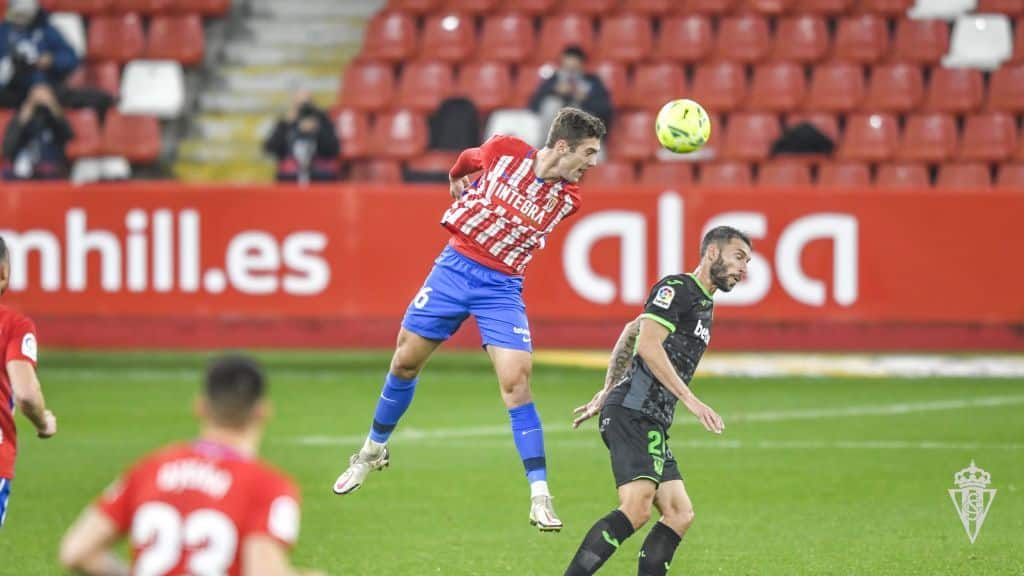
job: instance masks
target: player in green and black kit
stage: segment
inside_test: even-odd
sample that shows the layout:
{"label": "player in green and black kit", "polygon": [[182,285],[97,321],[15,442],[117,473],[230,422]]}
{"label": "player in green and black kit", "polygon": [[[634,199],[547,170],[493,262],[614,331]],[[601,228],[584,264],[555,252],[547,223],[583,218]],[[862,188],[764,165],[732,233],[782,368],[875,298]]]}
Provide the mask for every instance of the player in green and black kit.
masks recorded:
{"label": "player in green and black kit", "polygon": [[628,537],[649,521],[652,503],[662,515],[645,540],[639,557],[638,576],[665,576],[678,545],[695,516],[674,456],[667,445],[677,399],[710,431],[720,434],[725,426],[717,413],[694,396],[688,385],[710,341],[715,290],[729,291],[745,277],[752,250],[749,237],[734,228],[722,226],[709,230],[701,244],[701,264],[694,273],[666,276],[653,287],[641,315],[626,325],[612,353],[604,387],[587,404],[576,409],[574,427],[600,412],[600,432],[610,454],[621,506],[596,522],[585,537],[564,575],[579,576],[594,574]]}

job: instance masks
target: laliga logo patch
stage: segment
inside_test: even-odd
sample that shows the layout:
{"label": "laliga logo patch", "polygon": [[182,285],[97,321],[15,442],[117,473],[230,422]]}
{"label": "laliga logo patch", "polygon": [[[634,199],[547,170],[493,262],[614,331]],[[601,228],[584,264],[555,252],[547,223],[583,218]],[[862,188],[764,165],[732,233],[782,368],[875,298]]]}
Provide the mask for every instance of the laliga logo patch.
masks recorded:
{"label": "laliga logo patch", "polygon": [[34,334],[29,333],[24,336],[21,349],[22,353],[25,357],[30,358],[33,362],[37,362],[37,343]]}
{"label": "laliga logo patch", "polygon": [[653,304],[664,309],[668,309],[675,296],[675,290],[669,286],[663,286],[658,291],[653,301]]}

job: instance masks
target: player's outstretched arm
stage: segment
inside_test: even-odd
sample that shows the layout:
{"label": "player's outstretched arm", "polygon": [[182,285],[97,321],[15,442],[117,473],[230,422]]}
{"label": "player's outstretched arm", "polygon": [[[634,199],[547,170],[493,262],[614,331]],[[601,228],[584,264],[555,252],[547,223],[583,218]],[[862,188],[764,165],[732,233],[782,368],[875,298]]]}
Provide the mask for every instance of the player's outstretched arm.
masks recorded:
{"label": "player's outstretched arm", "polygon": [[712,409],[698,399],[674,369],[662,344],[669,334],[669,329],[657,322],[648,318],[641,318],[640,331],[637,341],[637,354],[642,358],[658,381],[667,387],[697,418],[708,431],[720,434],[725,427],[720,416]]}
{"label": "player's outstretched arm", "polygon": [[631,362],[635,342],[639,332],[640,318],[638,317],[625,325],[613,349],[609,360],[604,387],[596,393],[592,399],[586,404],[576,408],[573,414],[577,416],[573,422],[573,427],[577,429],[580,424],[600,412],[609,393],[622,379]]}
{"label": "player's outstretched arm", "polygon": [[50,411],[46,409],[44,397],[34,367],[30,362],[23,360],[13,360],[8,363],[6,368],[13,390],[16,406],[35,426],[39,437],[48,438],[57,433],[57,423],[55,415]]}
{"label": "player's outstretched arm", "polygon": [[65,534],[60,546],[59,561],[66,570],[76,573],[91,576],[128,576],[130,572],[127,564],[115,555],[112,548],[120,536],[113,521],[91,505],[81,515]]}
{"label": "player's outstretched arm", "polygon": [[243,550],[243,576],[324,576],[324,572],[299,570],[292,567],[288,558],[288,552],[285,546],[273,538],[263,535],[253,535],[246,538]]}

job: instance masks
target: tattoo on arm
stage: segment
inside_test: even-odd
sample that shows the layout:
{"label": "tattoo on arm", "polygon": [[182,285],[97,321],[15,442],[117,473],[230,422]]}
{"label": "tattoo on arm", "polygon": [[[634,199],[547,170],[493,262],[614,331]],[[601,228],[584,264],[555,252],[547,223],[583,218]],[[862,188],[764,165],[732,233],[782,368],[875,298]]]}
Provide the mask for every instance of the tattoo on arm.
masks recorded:
{"label": "tattoo on arm", "polygon": [[627,323],[613,349],[606,374],[605,388],[610,388],[618,384],[624,376],[631,363],[635,344],[639,332],[640,322],[638,318]]}

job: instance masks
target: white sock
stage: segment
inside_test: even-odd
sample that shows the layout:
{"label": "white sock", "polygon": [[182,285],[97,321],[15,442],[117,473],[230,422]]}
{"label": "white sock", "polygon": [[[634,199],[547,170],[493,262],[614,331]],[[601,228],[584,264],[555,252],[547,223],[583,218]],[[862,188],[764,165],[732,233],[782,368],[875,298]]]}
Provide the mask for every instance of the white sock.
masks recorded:
{"label": "white sock", "polygon": [[541,480],[530,483],[531,494],[531,498],[534,498],[538,496],[550,496],[548,485],[547,481],[539,481]]}
{"label": "white sock", "polygon": [[385,443],[378,443],[367,437],[367,438],[362,449],[363,452],[374,455],[379,454],[383,450],[386,445]]}

